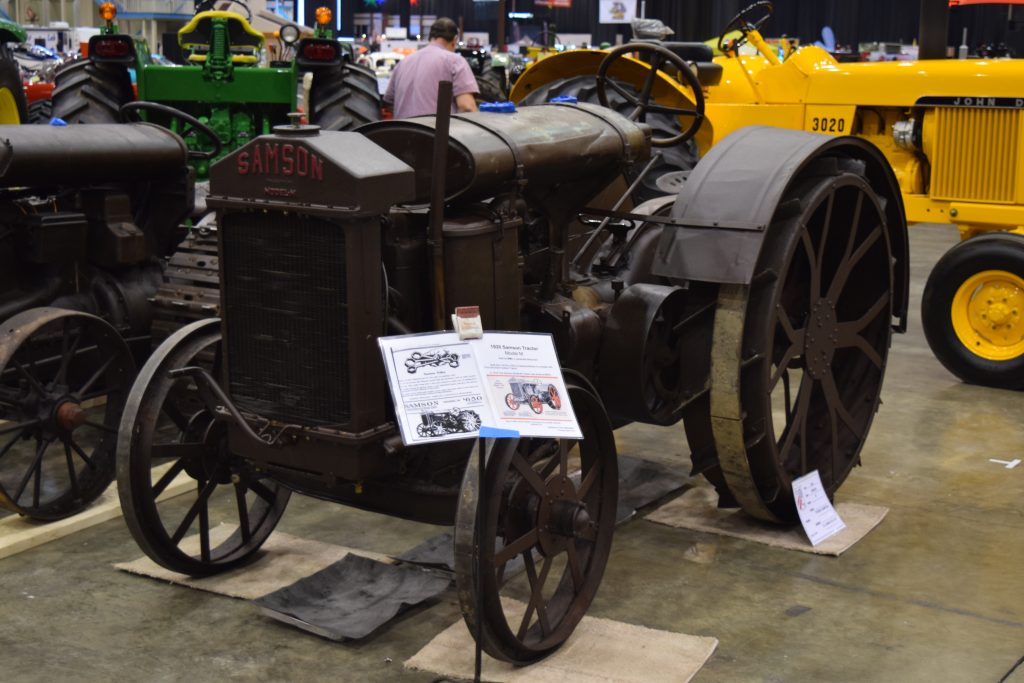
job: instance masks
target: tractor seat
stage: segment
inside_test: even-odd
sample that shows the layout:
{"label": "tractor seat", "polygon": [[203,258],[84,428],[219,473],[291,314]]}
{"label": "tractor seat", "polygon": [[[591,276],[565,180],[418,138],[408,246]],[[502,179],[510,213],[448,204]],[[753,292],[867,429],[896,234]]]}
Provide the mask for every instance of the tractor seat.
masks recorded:
{"label": "tractor seat", "polygon": [[633,42],[655,44],[668,49],[685,61],[694,65],[699,82],[705,87],[717,86],[721,81],[723,70],[722,66],[713,62],[713,52],[710,46],[704,43],[695,42],[662,41],[654,40],[637,40]]}
{"label": "tractor seat", "polygon": [[207,11],[196,14],[178,33],[178,41],[180,48],[190,51],[189,62],[201,63],[207,60],[213,33],[214,19],[227,19],[227,36],[230,48],[232,62],[236,64],[254,64],[259,62],[259,52],[264,44],[264,38],[262,34],[254,30],[248,22],[240,14],[224,11]]}

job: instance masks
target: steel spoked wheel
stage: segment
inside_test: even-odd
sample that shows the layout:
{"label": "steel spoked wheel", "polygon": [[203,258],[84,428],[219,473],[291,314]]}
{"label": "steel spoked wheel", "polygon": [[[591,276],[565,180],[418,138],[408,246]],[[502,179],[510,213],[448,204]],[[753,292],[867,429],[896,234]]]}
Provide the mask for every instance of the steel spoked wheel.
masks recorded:
{"label": "steel spoked wheel", "polygon": [[721,286],[714,325],[713,366],[711,389],[712,427],[722,472],[731,492],[747,512],[770,521],[790,521],[797,517],[791,489],[792,479],[817,469],[828,494],[834,493],[856,463],[878,406],[891,334],[893,274],[885,214],[863,177],[849,172],[799,181],[780,203],[790,215],[776,218],[769,227],[750,286]]}
{"label": "steel spoked wheel", "polygon": [[16,513],[46,522],[73,515],[97,498],[113,480],[117,425],[135,370],[130,351],[115,329],[101,319],[88,314],[53,308],[40,308],[27,311],[4,321],[0,327],[0,504]]}
{"label": "steel spoked wheel", "polygon": [[942,257],[929,275],[922,300],[922,322],[929,346],[943,365],[963,381],[988,386],[1017,389],[1024,388],[1024,235],[997,232],[977,236],[957,245]]}
{"label": "steel spoked wheel", "polygon": [[[140,373],[126,404],[118,442],[118,488],[126,521],[135,540],[151,559],[172,571],[199,576],[220,573],[250,560],[275,527],[287,504],[291,492],[263,476],[228,448],[225,422],[218,421],[201,399],[201,392],[188,376],[173,376],[170,371],[184,367],[208,365],[215,376],[220,340],[220,319],[208,319],[189,325],[168,338],[153,354]],[[186,494],[162,500],[162,496],[175,481],[187,481]]]}
{"label": "steel spoked wheel", "polygon": [[570,386],[568,391],[584,436],[582,441],[539,439],[499,440],[493,443],[484,475],[486,498],[479,497],[475,454],[467,468],[456,521],[456,567],[458,594],[469,630],[476,635],[479,621],[482,648],[493,657],[520,665],[545,657],[565,642],[585,614],[598,589],[609,555],[616,514],[618,480],[615,444],[608,419],[598,399],[586,390]]}

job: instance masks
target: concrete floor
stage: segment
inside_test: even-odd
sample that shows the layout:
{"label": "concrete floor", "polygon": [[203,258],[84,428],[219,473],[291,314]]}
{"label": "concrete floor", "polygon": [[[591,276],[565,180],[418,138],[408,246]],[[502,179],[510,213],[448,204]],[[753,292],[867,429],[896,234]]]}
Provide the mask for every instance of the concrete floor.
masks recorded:
{"label": "concrete floor", "polygon": [[[939,365],[928,350],[919,322],[920,297],[929,268],[957,237],[947,226],[918,226],[912,230],[912,312],[910,333],[895,339],[881,410],[863,454],[863,462],[840,491],[838,499],[890,506],[891,512],[882,525],[841,558],[821,557],[637,521],[618,529],[610,564],[590,614],[659,629],[718,637],[721,645],[695,681],[1001,681],[1024,653],[1024,466],[1009,470],[988,460],[1023,457],[1024,429],[1021,394],[962,385]],[[400,664],[460,616],[454,590],[430,606],[413,610],[364,642],[335,645],[263,617],[248,603],[122,574],[110,564],[141,556],[122,521],[113,521],[0,562],[0,663],[5,681],[214,681],[233,680],[431,681],[434,675],[405,671]],[[399,521],[295,497],[279,528],[294,535],[395,554],[438,532],[438,528]],[[620,452],[682,463],[687,449],[680,429],[629,428],[620,433]],[[1024,681],[1024,665],[1005,680]]]}

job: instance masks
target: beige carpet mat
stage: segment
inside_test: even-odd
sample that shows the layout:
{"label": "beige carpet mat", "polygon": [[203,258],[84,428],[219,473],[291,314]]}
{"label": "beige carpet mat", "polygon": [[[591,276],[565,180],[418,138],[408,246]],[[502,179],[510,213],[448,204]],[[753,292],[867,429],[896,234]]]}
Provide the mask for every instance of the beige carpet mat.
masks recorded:
{"label": "beige carpet mat", "polygon": [[[234,570],[216,576],[197,578],[167,570],[146,557],[130,562],[114,564],[116,568],[127,572],[231,597],[252,600],[281,589],[324,569],[352,553],[387,563],[394,563],[393,559],[385,555],[296,537],[276,531],[269,538],[253,561]],[[215,545],[230,535],[236,527],[232,525],[221,525],[211,529],[211,544]],[[198,535],[185,540],[181,548],[191,554],[198,554]]]}
{"label": "beige carpet mat", "polygon": [[689,491],[646,516],[647,520],[665,525],[734,537],[782,548],[824,555],[839,556],[863,538],[882,521],[888,512],[887,507],[841,502],[836,505],[836,510],[847,528],[816,546],[811,545],[801,527],[779,527],[755,519],[737,510],[724,510],[717,508],[717,495],[712,487],[701,486]]}
{"label": "beige carpet mat", "polygon": [[[525,667],[518,667],[483,656],[482,680],[491,682],[556,683],[684,683],[694,676],[715,651],[719,641],[714,638],[672,633],[595,617],[584,617],[568,642],[554,654],[538,663]],[[407,668],[427,671],[450,677],[472,680],[474,672],[475,645],[464,622],[460,620],[437,636],[404,664]]]}

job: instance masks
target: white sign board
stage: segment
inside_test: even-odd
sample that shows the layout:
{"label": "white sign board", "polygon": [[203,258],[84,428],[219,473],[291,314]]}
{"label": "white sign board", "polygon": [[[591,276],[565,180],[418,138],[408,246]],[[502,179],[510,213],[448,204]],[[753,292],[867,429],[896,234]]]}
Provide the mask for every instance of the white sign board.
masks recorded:
{"label": "white sign board", "polygon": [[551,336],[542,334],[488,332],[480,339],[462,340],[453,332],[379,338],[403,443],[410,445],[476,437],[482,427],[507,431],[510,435],[580,439],[582,435],[572,409]]}
{"label": "white sign board", "polygon": [[793,493],[801,523],[812,546],[816,546],[820,543],[846,528],[845,524],[837,514],[824,489],[818,471],[815,470],[792,481]]}
{"label": "white sign board", "polygon": [[599,5],[599,23],[604,24],[627,24],[632,22],[636,14],[636,0],[600,0]]}

